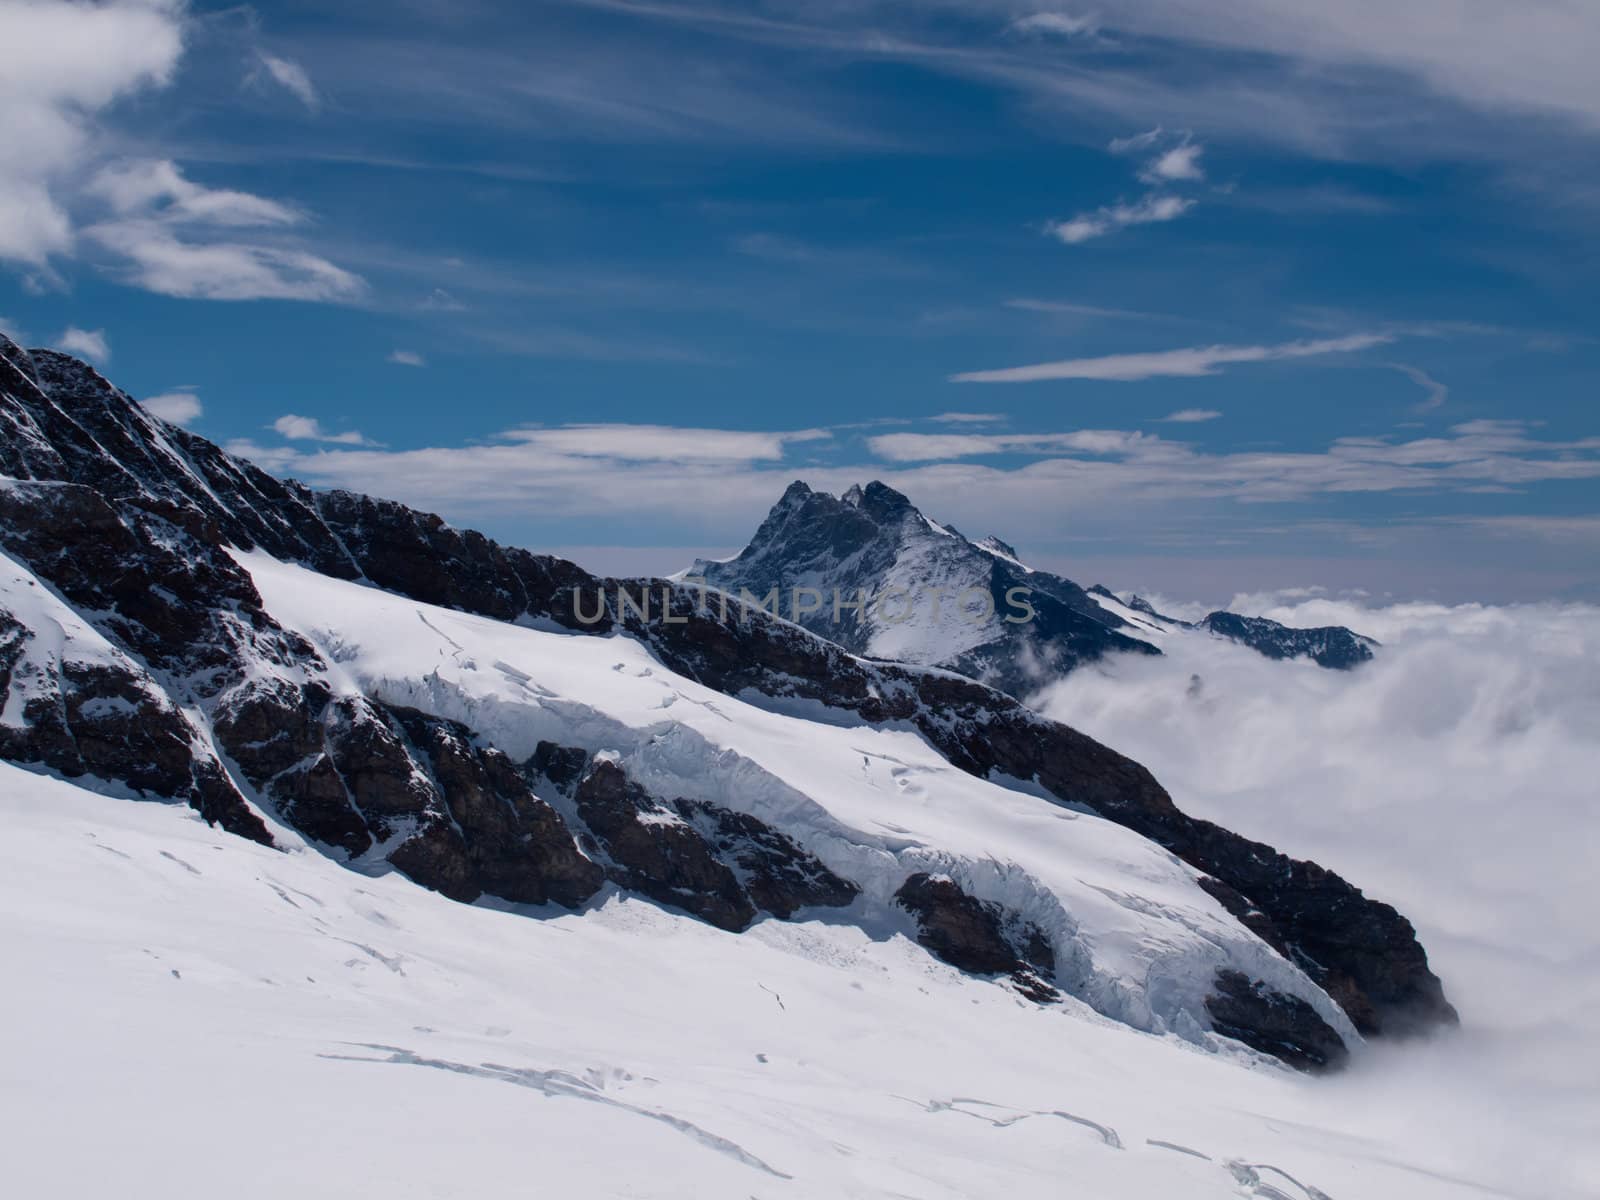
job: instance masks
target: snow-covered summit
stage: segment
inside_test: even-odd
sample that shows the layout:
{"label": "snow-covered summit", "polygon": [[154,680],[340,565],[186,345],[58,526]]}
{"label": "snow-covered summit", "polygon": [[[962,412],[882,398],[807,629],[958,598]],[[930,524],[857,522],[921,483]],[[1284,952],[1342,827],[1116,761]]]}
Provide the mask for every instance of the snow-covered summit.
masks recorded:
{"label": "snow-covered summit", "polygon": [[784,492],[743,552],[727,561],[698,560],[686,574],[732,595],[776,596],[783,615],[853,651],[873,657],[949,668],[1021,695],[1074,666],[1112,651],[1158,653],[1155,647],[1071,581],[1026,567],[1013,548],[994,536],[975,543],[922,513],[904,494],[879,481],[853,486],[837,498],[796,481]]}

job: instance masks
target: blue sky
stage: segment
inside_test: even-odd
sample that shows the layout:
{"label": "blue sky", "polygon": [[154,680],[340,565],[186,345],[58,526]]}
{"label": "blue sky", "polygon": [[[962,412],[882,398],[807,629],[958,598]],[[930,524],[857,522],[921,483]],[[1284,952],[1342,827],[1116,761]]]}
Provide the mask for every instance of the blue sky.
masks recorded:
{"label": "blue sky", "polygon": [[832,490],[881,477],[971,535],[996,532],[1036,561],[1090,582],[1224,600],[1234,590],[1317,585],[1456,600],[1600,596],[1600,255],[1600,89],[1587,54],[1600,40],[1600,9],[1556,0],[1514,4],[1138,0],[1096,7],[979,0],[848,3],[827,0],[199,5],[156,0],[0,0],[15,69],[0,88],[0,322],[27,343],[72,347],[158,409],[286,474],[401,498],[507,539],[609,569],[666,570],[737,548],[792,477]]}

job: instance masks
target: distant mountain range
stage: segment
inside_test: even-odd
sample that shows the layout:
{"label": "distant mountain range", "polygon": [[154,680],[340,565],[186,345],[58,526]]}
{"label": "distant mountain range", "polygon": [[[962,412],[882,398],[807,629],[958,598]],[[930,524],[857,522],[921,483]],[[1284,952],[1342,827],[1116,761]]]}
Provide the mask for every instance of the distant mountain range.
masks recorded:
{"label": "distant mountain range", "polygon": [[1306,658],[1329,669],[1350,669],[1372,659],[1376,642],[1341,626],[1298,630],[1270,620],[1217,611],[1194,623],[1166,616],[1136,595],[1124,600],[1102,585],[1089,587],[1025,564],[1012,546],[992,535],[976,541],[925,515],[905,495],[877,480],[833,497],[796,480],[785,491],[742,552],[727,560],[698,560],[678,579],[699,580],[752,606],[762,606],[860,655],[950,669],[1016,695],[1026,695],[1082,665],[1113,653],[1160,654],[1165,639],[1198,633],[1230,639],[1273,659]]}

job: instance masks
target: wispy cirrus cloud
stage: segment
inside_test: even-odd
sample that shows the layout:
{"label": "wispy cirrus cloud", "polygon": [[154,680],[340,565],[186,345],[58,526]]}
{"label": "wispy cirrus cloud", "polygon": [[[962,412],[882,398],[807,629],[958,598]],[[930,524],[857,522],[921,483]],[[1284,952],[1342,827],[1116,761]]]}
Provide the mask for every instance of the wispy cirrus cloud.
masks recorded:
{"label": "wispy cirrus cloud", "polygon": [[1015,383],[1073,379],[1112,381],[1138,381],[1161,377],[1196,377],[1217,374],[1221,366],[1305,358],[1362,351],[1394,341],[1394,335],[1385,333],[1364,333],[1324,339],[1300,340],[1272,345],[1219,345],[1065,360],[1016,367],[960,373],[950,377],[954,382]]}
{"label": "wispy cirrus cloud", "polygon": [[282,203],[241,191],[206,187],[188,180],[181,169],[170,160],[143,159],[111,163],[96,173],[86,187],[87,194],[106,201],[117,216],[172,222],[191,222],[230,227],[287,226],[301,221],[301,214]]}
{"label": "wispy cirrus cloud", "polygon": [[1159,313],[1100,306],[1083,303],[1022,297],[1004,301],[1004,307],[1011,309],[1042,314],[1091,319],[1122,320],[1182,320]]}
{"label": "wispy cirrus cloud", "polygon": [[1009,455],[1040,456],[1064,452],[1098,455],[1128,452],[1143,442],[1155,442],[1160,440],[1138,432],[1110,430],[1081,430],[1064,433],[986,435],[978,434],[934,434],[900,433],[880,435],[868,439],[868,446],[878,458],[892,462],[932,462],[984,456]]}
{"label": "wispy cirrus cloud", "polygon": [[112,268],[130,282],[152,292],[184,298],[220,300],[282,299],[312,301],[349,301],[361,295],[367,286],[361,277],[293,243],[261,233],[300,224],[304,214],[280,202],[242,191],[207,187],[193,182],[170,160],[134,160],[107,165],[94,176],[85,190],[111,208],[110,216],[84,229],[84,235],[111,256]]}
{"label": "wispy cirrus cloud", "polygon": [[1138,179],[1152,189],[1136,201],[1121,201],[1046,225],[1047,232],[1066,244],[1075,245],[1102,237],[1131,226],[1166,223],[1185,215],[1196,203],[1193,198],[1172,191],[1170,186],[1202,182],[1206,175],[1198,162],[1205,148],[1186,132],[1170,133],[1159,126],[1140,134],[1112,140],[1106,149],[1117,155],[1150,154],[1138,171]]}
{"label": "wispy cirrus cloud", "polygon": [[1100,19],[1091,15],[1078,15],[1061,12],[1045,11],[1018,18],[1006,25],[1006,32],[1014,36],[1071,38],[1092,37],[1099,31]]}
{"label": "wispy cirrus cloud", "polygon": [[414,351],[400,349],[396,349],[387,356],[387,361],[394,364],[412,367],[423,367],[427,365],[424,356]]}
{"label": "wispy cirrus cloud", "polygon": [[509,441],[578,458],[607,458],[627,461],[694,462],[751,462],[780,460],[791,444],[826,440],[833,435],[822,429],[770,432],[751,432],[652,425],[616,424],[578,424],[551,428],[524,428],[509,430],[502,436]]}
{"label": "wispy cirrus cloud", "polygon": [[321,108],[321,96],[304,68],[296,61],[263,52],[259,53],[259,60],[268,77],[299,100],[306,108],[314,112]]}
{"label": "wispy cirrus cloud", "polygon": [[1217,410],[1210,409],[1190,408],[1175,411],[1160,419],[1161,422],[1182,424],[1207,422],[1221,418],[1224,414]]}
{"label": "wispy cirrus cloud", "polygon": [[336,302],[354,300],[366,292],[365,280],[318,255],[299,248],[234,240],[191,240],[170,225],[161,221],[135,220],[99,224],[86,230],[87,235],[116,258],[115,271],[130,283],[149,291],[180,298],[237,301],[268,299]]}
{"label": "wispy cirrus cloud", "polygon": [[1118,203],[1082,213],[1068,219],[1047,224],[1047,232],[1065,244],[1076,245],[1105,236],[1118,230],[1132,226],[1173,221],[1193,207],[1195,201],[1186,197],[1150,194],[1133,203]]}
{"label": "wispy cirrus cloud", "polygon": [[1415,407],[1422,411],[1430,410],[1442,406],[1448,398],[1450,391],[1449,387],[1418,367],[1396,362],[1387,365],[1403,374],[1426,392],[1426,398]]}

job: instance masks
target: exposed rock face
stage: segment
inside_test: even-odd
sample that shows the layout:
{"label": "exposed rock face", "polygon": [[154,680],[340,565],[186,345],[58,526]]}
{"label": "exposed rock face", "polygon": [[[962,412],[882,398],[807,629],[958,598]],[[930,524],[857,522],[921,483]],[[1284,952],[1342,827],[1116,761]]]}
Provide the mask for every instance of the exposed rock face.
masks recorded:
{"label": "exposed rock face", "polygon": [[611,761],[597,760],[579,782],[574,794],[579,815],[600,843],[612,863],[616,881],[663,903],[687,910],[722,929],[740,931],[756,917],[756,909],[732,871],[676,812],[627,779],[621,768]]}
{"label": "exposed rock face", "polygon": [[[598,756],[582,775],[573,793],[577,812],[612,864],[612,878],[623,886],[692,913],[718,927],[734,931],[745,929],[761,910],[786,919],[802,908],[816,906],[841,907],[851,903],[859,892],[784,835],[752,816],[696,800],[661,801],[630,780],[617,763]],[[565,770],[571,757],[540,756]]]}
{"label": "exposed rock face", "polygon": [[[787,489],[740,556],[725,562],[697,561],[688,573],[737,598],[744,592],[761,599],[775,590],[782,615],[858,654],[956,670],[1018,695],[1036,690],[1044,681],[1112,651],[1159,654],[1150,643],[1129,636],[1122,623],[1069,580],[1025,567],[1010,547],[993,536],[976,543],[924,516],[904,495],[877,481],[836,498],[797,481]],[[817,612],[793,612],[795,587],[814,588],[822,599]],[[844,606],[862,594],[882,602],[863,611]]]}
{"label": "exposed rock face", "polygon": [[[85,678],[59,668],[29,722],[0,728],[0,751],[9,759],[182,799],[244,836],[267,836],[249,804],[257,799],[306,835],[364,865],[385,861],[446,894],[578,904],[599,886],[602,867],[580,853],[560,815],[513,781],[503,757],[456,726],[337,692],[316,649],[275,623],[225,546],[255,547],[342,578],[361,578],[401,594],[499,619],[553,622],[580,633],[623,634],[642,640],[667,667],[710,687],[759,702],[814,701],[871,722],[909,725],[964,771],[1026,780],[1154,840],[1215,881],[1212,893],[1258,936],[1301,965],[1366,1034],[1401,1032],[1455,1019],[1408,921],[1334,874],[1183,814],[1142,766],[978,683],[944,673],[864,660],[786,623],[702,606],[695,587],[596,579],[569,562],[504,547],[401,505],[346,493],[318,495],[271,477],[146,414],[89,368],[57,354],[26,354],[0,337],[0,472],[0,545],[55,592],[120,655],[109,677]],[[541,746],[529,770],[586,795],[577,808],[618,880],[729,928],[743,928],[760,909],[782,915],[811,904],[846,903],[854,888],[753,819],[694,802],[641,797],[617,770],[589,769],[584,751]],[[38,676],[31,626],[0,605],[0,674],[10,705],[28,703],[21,680]],[[838,527],[841,539],[907,519],[895,494],[864,489]],[[962,945],[961,921],[981,933],[986,921],[928,884],[909,895]],[[654,601],[649,619],[616,605],[618,588]],[[1036,964],[996,918],[1017,962]],[[186,718],[202,715],[223,758]]]}
{"label": "exposed rock face", "polygon": [[1235,970],[1224,970],[1217,973],[1214,992],[1205,1001],[1216,1032],[1301,1069],[1316,1072],[1337,1068],[1345,1062],[1349,1053],[1340,1037],[1303,998],[1281,994]]}
{"label": "exposed rock face", "polygon": [[910,876],[895,895],[898,903],[918,919],[920,943],[939,959],[957,968],[977,974],[1010,976],[1021,992],[1042,1004],[1061,998],[1048,982],[1055,974],[1054,953],[1046,936],[1034,925],[992,903],[973,898],[947,877],[921,873]]}
{"label": "exposed rock face", "polygon": [[845,907],[854,901],[860,889],[831,871],[817,859],[803,850],[790,838],[752,816],[698,800],[678,799],[673,803],[678,812],[734,871],[754,905],[785,920],[801,909],[813,907]]}
{"label": "exposed rock face", "polygon": [[1309,628],[1293,628],[1263,617],[1247,617],[1224,611],[1216,611],[1205,617],[1198,625],[1214,634],[1245,645],[1274,660],[1307,657],[1325,668],[1348,670],[1371,660],[1377,642],[1340,626]]}
{"label": "exposed rock face", "polygon": [[549,804],[534,795],[523,772],[500,750],[483,744],[464,726],[407,708],[387,709],[405,735],[414,756],[428,768],[432,783],[442,795],[459,833],[474,884],[483,892],[516,902],[535,904],[551,902],[575,908],[597,892],[605,877],[600,866],[579,852],[563,819]]}
{"label": "exposed rock face", "polygon": [[267,829],[233,785],[221,763],[207,751],[199,733],[151,680],[131,663],[89,663],[29,654],[36,634],[0,608],[0,697],[17,696],[16,722],[0,721],[0,758],[45,768],[71,780],[90,778],[122,785],[141,795],[183,800],[210,822],[261,844],[273,844]]}

